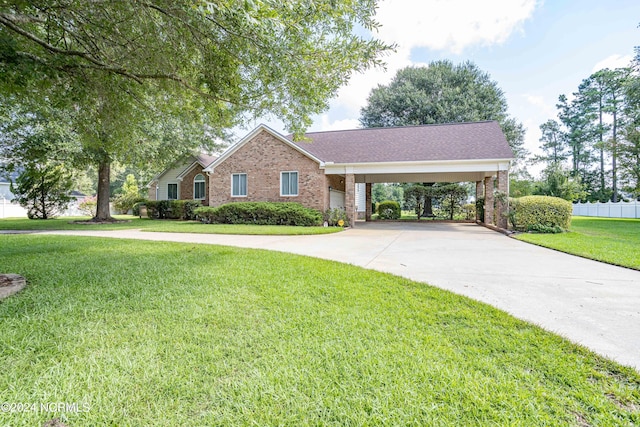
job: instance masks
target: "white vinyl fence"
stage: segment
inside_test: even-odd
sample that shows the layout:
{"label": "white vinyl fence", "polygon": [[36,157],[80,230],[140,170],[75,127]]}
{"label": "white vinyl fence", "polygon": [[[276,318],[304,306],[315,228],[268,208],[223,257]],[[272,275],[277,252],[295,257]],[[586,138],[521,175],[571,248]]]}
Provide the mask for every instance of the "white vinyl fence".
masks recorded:
{"label": "white vinyl fence", "polygon": [[573,215],[578,216],[600,217],[621,218],[640,218],[640,201],[631,201],[629,202],[619,202],[615,203],[611,202],[603,203],[598,202],[594,203],[573,203]]}
{"label": "white vinyl fence", "polygon": [[[12,218],[14,217],[27,218],[27,210],[23,208],[17,203],[12,203],[10,200],[0,196],[0,218]],[[86,214],[79,210],[79,200],[72,200],[66,211],[61,213],[59,216],[64,217],[69,217],[86,216]],[[112,215],[118,213],[114,211],[112,206],[110,204],[110,210]]]}
{"label": "white vinyl fence", "polygon": [[10,200],[0,196],[0,218],[22,217],[27,218],[27,211],[18,204],[16,203],[11,203]]}

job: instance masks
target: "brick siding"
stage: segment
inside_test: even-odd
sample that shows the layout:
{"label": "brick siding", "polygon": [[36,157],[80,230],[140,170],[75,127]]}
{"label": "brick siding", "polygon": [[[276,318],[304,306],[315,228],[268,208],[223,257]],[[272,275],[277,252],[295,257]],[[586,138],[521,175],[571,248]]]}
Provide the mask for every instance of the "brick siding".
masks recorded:
{"label": "brick siding", "polygon": [[[215,168],[209,179],[209,205],[216,206],[231,202],[251,202],[258,201],[281,202],[297,202],[311,208],[323,211],[328,207],[328,182],[323,170],[319,169],[319,164],[265,131],[261,131]],[[280,196],[280,174],[287,171],[298,171],[298,196]],[[247,175],[247,197],[231,197],[232,174],[243,173]]]}
{"label": "brick siding", "polygon": [[209,196],[208,188],[209,186],[206,173],[202,172],[204,168],[197,163],[183,178],[180,184],[180,200],[193,200],[194,184],[194,179],[198,174],[202,174],[205,179],[205,199],[201,201],[204,206],[208,205],[208,194]]}

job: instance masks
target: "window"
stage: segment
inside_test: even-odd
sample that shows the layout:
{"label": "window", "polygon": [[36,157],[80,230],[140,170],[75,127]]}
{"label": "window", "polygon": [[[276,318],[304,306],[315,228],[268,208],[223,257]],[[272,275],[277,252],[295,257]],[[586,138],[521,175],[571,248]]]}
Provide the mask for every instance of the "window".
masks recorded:
{"label": "window", "polygon": [[281,172],[281,196],[298,196],[298,172]]}
{"label": "window", "polygon": [[247,197],[247,175],[243,173],[237,174],[232,174],[232,197]]}
{"label": "window", "polygon": [[178,198],[178,184],[176,183],[170,183],[168,184],[167,193],[167,199],[170,200],[177,200]]}
{"label": "window", "polygon": [[205,199],[205,179],[203,175],[201,174],[197,174],[194,179],[193,198],[197,200],[201,200]]}

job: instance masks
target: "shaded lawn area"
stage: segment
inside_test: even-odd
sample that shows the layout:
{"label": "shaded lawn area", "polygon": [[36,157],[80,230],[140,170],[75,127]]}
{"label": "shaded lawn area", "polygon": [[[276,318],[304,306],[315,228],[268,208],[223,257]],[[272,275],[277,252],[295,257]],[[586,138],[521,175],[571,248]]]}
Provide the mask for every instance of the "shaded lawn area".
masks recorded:
{"label": "shaded lawn area", "polygon": [[514,236],[518,239],[572,254],[634,269],[640,270],[640,219],[597,218],[591,217],[572,217],[570,233],[548,234],[525,233]]}
{"label": "shaded lawn area", "polygon": [[311,227],[289,226],[242,225],[220,224],[203,224],[197,221],[158,220],[142,219],[134,216],[124,215],[116,215],[115,218],[119,220],[126,220],[126,222],[107,224],[75,224],[74,221],[88,221],[90,217],[68,217],[44,220],[34,220],[19,218],[0,219],[0,230],[107,230],[130,229],[140,229],[144,231],[157,232],[191,233],[214,234],[263,235],[304,235],[327,234],[338,232],[344,230],[339,227]]}
{"label": "shaded lawn area", "polygon": [[561,338],[483,304],[410,280],[339,263],[282,253],[217,246],[55,236],[0,235],[0,271],[23,274],[30,283],[24,291],[0,303],[0,385],[3,402],[79,402],[90,410],[78,413],[0,412],[0,425],[38,425],[57,416],[70,426],[97,425],[141,426],[218,425],[373,425],[640,425],[640,373],[613,363]]}

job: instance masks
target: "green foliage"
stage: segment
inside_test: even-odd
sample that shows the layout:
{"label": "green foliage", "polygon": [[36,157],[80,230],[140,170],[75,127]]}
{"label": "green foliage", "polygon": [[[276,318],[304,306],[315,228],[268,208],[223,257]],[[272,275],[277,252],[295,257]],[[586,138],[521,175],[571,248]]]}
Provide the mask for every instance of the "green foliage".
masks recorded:
{"label": "green foliage", "polygon": [[485,220],[484,213],[484,208],[485,198],[483,197],[477,197],[475,204],[477,218],[482,222],[486,221]]}
{"label": "green foliage", "polygon": [[450,220],[454,220],[454,215],[462,210],[462,204],[466,199],[468,194],[466,186],[456,183],[452,183],[450,184],[441,184],[435,187],[440,200],[440,207],[447,215]]}
{"label": "green foliage", "polygon": [[640,219],[599,218],[589,217],[572,217],[570,232],[552,235],[525,233],[515,235],[518,239],[572,254],[612,264],[640,270],[640,231]]}
{"label": "green foliage", "polygon": [[146,205],[148,202],[148,200],[146,199],[142,199],[133,204],[132,211],[132,215],[135,216],[140,216],[140,207],[141,205],[146,207]]}
{"label": "green foliage", "polygon": [[50,396],[64,402],[90,403],[90,410],[51,414],[34,411],[0,413],[2,424],[16,426],[43,426],[44,420],[61,416],[67,426],[411,426],[615,426],[640,424],[640,375],[633,368],[621,366],[563,338],[482,303],[422,283],[350,265],[286,253],[219,246],[31,234],[0,237],[0,271],[14,271],[30,279],[28,289],[0,303],[1,359],[7,368],[0,371],[1,398],[7,402],[37,402]]}
{"label": "green foliage", "polygon": [[401,204],[404,200],[404,190],[402,186],[398,184],[378,183],[373,183],[372,186],[372,203],[379,203],[386,200],[394,200]]}
{"label": "green foliage", "polygon": [[125,181],[122,186],[121,193],[114,199],[114,206],[120,213],[125,214],[130,210],[132,210],[135,204],[146,199],[140,196],[138,185],[134,175],[132,174],[128,174]]}
{"label": "green foliage", "polygon": [[513,227],[517,230],[524,231],[557,232],[558,229],[563,230],[568,230],[570,226],[573,207],[571,202],[560,198],[547,196],[526,196],[524,197],[512,200],[510,215]]}
{"label": "green foliage", "polygon": [[427,203],[427,199],[433,197],[434,193],[432,190],[432,187],[427,187],[423,185],[419,184],[413,184],[405,188],[404,192],[404,196],[405,202],[407,207],[413,208],[416,214],[418,220],[422,216],[425,205]]}
{"label": "green foliage", "polygon": [[[262,225],[230,224],[204,224],[198,221],[151,220],[147,218],[140,218],[127,215],[118,215],[114,218],[123,222],[99,222],[86,224],[86,217],[68,217],[52,219],[45,221],[34,221],[27,219],[6,218],[0,220],[0,230],[105,230],[125,230],[129,229],[155,232],[243,235],[307,235],[330,234],[342,231],[341,227],[328,227],[320,226],[310,227]],[[84,222],[82,224],[76,223],[76,219]]]}
{"label": "green foliage", "polygon": [[276,115],[299,137],[310,124],[312,115],[325,110],[331,97],[348,81],[351,74],[381,64],[378,55],[392,48],[368,36],[358,36],[359,28],[374,29],[376,2],[371,0],[309,3],[303,0],[280,2],[267,1],[149,2],[121,1],[97,2],[52,0],[43,5],[26,2],[0,3],[0,95],[22,104],[53,106],[67,115],[81,148],[74,160],[99,166],[97,218],[108,219],[110,164],[159,164],[165,159],[174,159],[198,147],[217,148],[216,137],[226,137],[226,130],[257,117]]}
{"label": "green foliage", "polygon": [[385,86],[381,85],[371,91],[366,106],[362,108],[360,121],[363,127],[378,127],[403,126],[467,122],[489,120],[498,121],[517,159],[523,159],[526,153],[524,146],[524,127],[509,116],[507,102],[503,92],[487,73],[479,69],[475,64],[468,62],[456,65],[448,60],[430,62],[429,66],[409,67],[399,70],[390,84]]}
{"label": "green foliage", "polygon": [[401,209],[400,205],[397,201],[391,200],[385,200],[387,201],[380,202],[377,207],[378,219],[385,220],[393,220],[400,219],[401,215]]}
{"label": "green foliage", "polygon": [[580,181],[579,176],[572,177],[569,171],[565,170],[560,164],[550,164],[543,172],[543,177],[541,181],[537,183],[533,191],[535,195],[543,195],[562,198],[566,200],[573,201],[582,199],[587,196]]}
{"label": "green foliage", "polygon": [[514,198],[526,196],[533,195],[534,189],[534,183],[532,178],[519,179],[510,177],[509,188],[509,196]]}
{"label": "green foliage", "polygon": [[191,200],[161,200],[159,201],[146,201],[145,204],[147,208],[147,216],[151,219],[167,219],[190,220],[196,220],[196,210],[202,207],[201,201]]}
{"label": "green foliage", "polygon": [[10,184],[11,191],[15,196],[14,200],[27,210],[27,214],[30,219],[44,219],[53,218],[65,210],[72,199],[69,194],[72,189],[71,175],[62,165],[51,163],[29,163],[24,169],[16,180],[15,184]]}
{"label": "green foliage", "polygon": [[202,207],[195,210],[195,213],[200,220],[205,223],[236,224],[279,225],[306,226],[317,226],[322,224],[323,218],[322,214],[316,210],[305,207],[299,203],[291,202],[239,202],[237,203],[230,203],[216,207]]}
{"label": "green foliage", "polygon": [[79,203],[78,208],[81,212],[88,216],[94,217],[96,215],[97,201],[97,196],[87,196]]}
{"label": "green foliage", "polygon": [[343,226],[350,226],[349,221],[345,209],[339,208],[335,208],[331,209],[327,209],[323,214],[323,221],[327,222],[328,226],[339,226],[339,221],[343,220]]}
{"label": "green foliage", "polygon": [[475,219],[476,211],[476,205],[472,203],[468,203],[470,204],[465,204],[462,206],[462,210],[464,214],[465,219],[467,220],[471,220]]}

